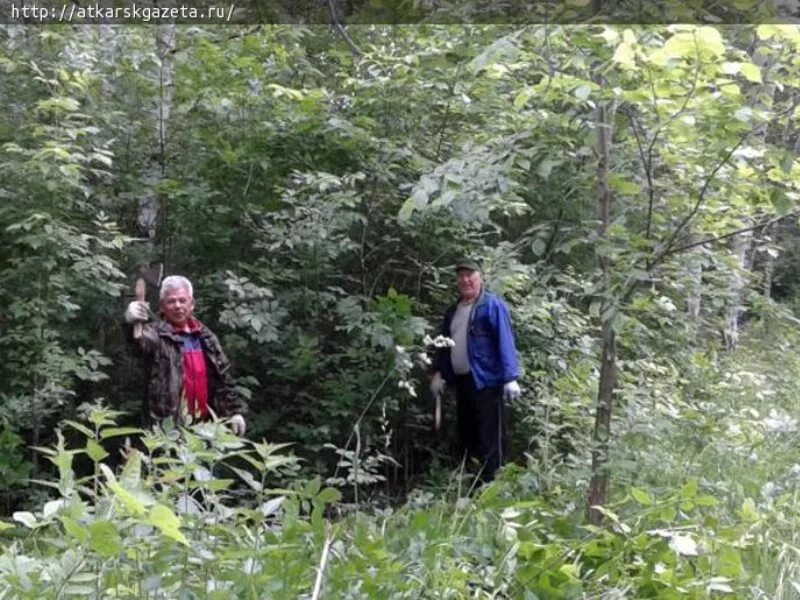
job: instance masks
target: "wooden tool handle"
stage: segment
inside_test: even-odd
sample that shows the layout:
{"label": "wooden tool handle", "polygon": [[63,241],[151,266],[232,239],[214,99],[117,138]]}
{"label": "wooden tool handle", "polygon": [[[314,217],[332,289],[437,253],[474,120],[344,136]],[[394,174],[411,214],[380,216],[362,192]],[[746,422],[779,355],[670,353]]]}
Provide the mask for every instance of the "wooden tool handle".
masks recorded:
{"label": "wooden tool handle", "polygon": [[[145,300],[145,280],[140,277],[136,279],[134,290],[134,299],[140,302]],[[133,338],[138,340],[142,337],[143,324],[138,321],[133,324]]]}

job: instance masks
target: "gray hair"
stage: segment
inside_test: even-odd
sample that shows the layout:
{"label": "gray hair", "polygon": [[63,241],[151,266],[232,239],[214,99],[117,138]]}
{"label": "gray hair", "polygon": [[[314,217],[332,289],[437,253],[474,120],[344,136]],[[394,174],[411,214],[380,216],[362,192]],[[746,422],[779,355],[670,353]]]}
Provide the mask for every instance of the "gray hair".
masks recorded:
{"label": "gray hair", "polygon": [[177,275],[166,277],[162,282],[160,288],[159,299],[163,301],[168,292],[175,290],[185,289],[193,300],[193,287],[190,281],[185,277]]}

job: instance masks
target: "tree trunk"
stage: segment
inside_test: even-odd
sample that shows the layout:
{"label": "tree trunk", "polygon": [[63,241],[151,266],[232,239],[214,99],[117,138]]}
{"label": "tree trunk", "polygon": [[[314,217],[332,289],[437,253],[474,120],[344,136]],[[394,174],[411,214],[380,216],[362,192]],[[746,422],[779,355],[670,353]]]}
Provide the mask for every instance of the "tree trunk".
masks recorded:
{"label": "tree trunk", "polygon": [[692,322],[697,323],[700,315],[702,302],[702,277],[703,273],[702,262],[702,255],[704,252],[703,246],[697,246],[689,251],[687,255],[688,270],[690,281],[690,287],[687,299],[687,310],[689,318]]}
{"label": "tree trunk", "polygon": [[[729,289],[731,301],[726,314],[725,323],[723,334],[726,350],[733,351],[738,347],[740,329],[744,313],[743,298],[743,293],[746,283],[745,275],[751,268],[752,263],[750,250],[753,243],[753,233],[749,231],[735,236],[732,241],[733,246],[732,251],[737,263],[736,268],[731,277]],[[771,82],[755,89],[751,96],[750,104],[755,108],[765,109],[771,108],[776,88],[775,84]],[[752,52],[752,61],[762,72],[763,81],[769,81],[768,74],[771,64],[766,54],[756,44]],[[754,133],[754,137],[766,138],[768,127],[768,122],[764,122]],[[744,221],[743,226],[751,225],[750,221]]]}
{"label": "tree trunk", "polygon": [[752,232],[745,232],[733,237],[733,252],[736,262],[736,267],[731,276],[729,287],[731,302],[726,315],[724,331],[725,346],[727,351],[734,351],[738,346],[741,321],[744,311],[742,295],[746,282],[745,274],[750,268],[749,252],[752,241]]}
{"label": "tree trunk", "polygon": [[[590,523],[598,525],[602,522],[602,513],[592,508],[606,504],[608,481],[607,463],[614,395],[617,384],[617,361],[616,338],[613,326],[617,308],[612,300],[606,300],[601,311],[601,337],[602,345],[601,366],[594,425],[592,459],[592,475],[588,497],[588,518]],[[596,120],[598,164],[596,178],[596,197],[597,215],[599,223],[597,244],[600,249],[607,240],[607,231],[611,221],[612,196],[608,179],[610,167],[611,145],[615,107],[614,102],[600,102],[597,107]],[[597,261],[602,277],[602,289],[608,290],[610,286],[612,266],[606,253],[597,252]],[[601,76],[594,79],[600,85],[604,85]]]}
{"label": "tree trunk", "polygon": [[767,247],[764,256],[762,287],[763,297],[768,300],[771,299],[771,293],[775,267],[775,255],[773,249],[777,244],[777,234],[780,228],[770,225],[763,231],[767,239]]}
{"label": "tree trunk", "polygon": [[[98,35],[100,46],[99,51],[100,59],[103,65],[113,64],[116,60],[116,50],[115,43],[117,31],[117,25],[109,24],[104,18],[98,26]],[[114,86],[112,77],[108,76],[103,76],[101,82],[101,91],[103,102],[111,102],[114,94]]]}
{"label": "tree trunk", "polygon": [[157,150],[143,178],[147,186],[145,194],[139,198],[137,221],[139,234],[152,240],[156,237],[161,207],[157,192],[158,186],[166,172],[166,148],[168,128],[172,105],[174,65],[173,54],[176,47],[176,28],[174,23],[156,25],[155,39],[156,53],[159,58],[158,80],[159,92],[159,102],[155,109],[155,137]]}

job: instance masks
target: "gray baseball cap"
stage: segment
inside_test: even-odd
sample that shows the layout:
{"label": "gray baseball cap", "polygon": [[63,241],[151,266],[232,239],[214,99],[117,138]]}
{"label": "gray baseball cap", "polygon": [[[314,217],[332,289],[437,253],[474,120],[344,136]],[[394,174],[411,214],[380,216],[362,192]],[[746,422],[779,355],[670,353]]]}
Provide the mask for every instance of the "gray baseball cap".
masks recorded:
{"label": "gray baseball cap", "polygon": [[458,271],[464,269],[472,271],[480,271],[481,269],[480,265],[477,260],[472,259],[467,257],[463,257],[456,261],[455,266],[455,270]]}

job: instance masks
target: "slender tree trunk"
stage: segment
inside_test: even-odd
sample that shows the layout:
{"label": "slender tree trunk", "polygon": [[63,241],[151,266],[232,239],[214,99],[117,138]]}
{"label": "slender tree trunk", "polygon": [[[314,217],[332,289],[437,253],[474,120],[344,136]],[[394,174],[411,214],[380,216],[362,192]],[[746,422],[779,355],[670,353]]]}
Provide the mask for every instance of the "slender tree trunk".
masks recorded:
{"label": "slender tree trunk", "polygon": [[764,234],[767,238],[769,245],[768,249],[765,253],[763,269],[762,289],[763,297],[768,300],[771,299],[771,292],[775,267],[775,256],[772,247],[777,240],[772,238],[777,236],[779,228],[771,225],[764,230]]}
{"label": "slender tree trunk", "polygon": [[[617,383],[617,360],[616,335],[613,326],[616,310],[613,300],[609,300],[604,303],[601,313],[601,337],[602,345],[601,366],[594,425],[592,460],[592,475],[588,497],[588,518],[591,523],[599,525],[602,521],[602,513],[592,508],[606,504],[608,481],[607,460],[614,396]],[[598,236],[598,249],[607,241],[607,233],[611,220],[612,196],[608,181],[611,155],[611,145],[615,107],[614,102],[600,102],[597,107],[596,120],[598,164],[596,178],[596,202],[599,225]],[[603,282],[602,289],[607,290],[610,286],[612,266],[606,252],[597,252],[597,260]],[[597,84],[603,85],[602,78],[596,77]]]}
{"label": "slender tree trunk", "polygon": [[166,173],[166,147],[168,136],[168,129],[172,105],[174,66],[173,54],[176,47],[176,28],[174,23],[156,25],[155,38],[156,53],[159,59],[158,76],[159,99],[155,111],[155,140],[157,149],[144,176],[147,187],[145,194],[139,198],[137,225],[140,235],[152,240],[156,237],[161,208],[156,189]]}
{"label": "slender tree trunk", "polygon": [[742,294],[746,284],[745,274],[750,268],[750,249],[753,237],[751,232],[746,232],[733,237],[733,254],[736,261],[736,267],[730,278],[729,290],[731,299],[731,303],[728,309],[725,322],[724,333],[725,346],[727,351],[734,351],[738,346],[741,322],[744,311]]}
{"label": "slender tree trunk", "polygon": [[691,249],[687,254],[688,270],[690,281],[690,288],[687,299],[687,310],[689,318],[695,323],[698,323],[702,304],[702,277],[703,273],[702,262],[703,247],[698,246]]}
{"label": "slender tree trunk", "polygon": [[[116,59],[115,37],[117,32],[117,26],[109,23],[104,20],[98,25],[98,35],[100,46],[99,50],[101,61],[105,64],[113,64]],[[102,98],[104,102],[111,102],[114,94],[114,86],[112,77],[106,76],[101,79],[101,88]]]}
{"label": "slender tree trunk", "polygon": [[[726,315],[724,330],[723,334],[726,350],[733,351],[738,347],[740,330],[744,313],[743,294],[747,281],[745,274],[750,271],[752,264],[750,251],[753,244],[753,232],[749,231],[735,236],[732,241],[732,251],[737,263],[736,268],[731,277],[729,290],[731,300]],[[755,89],[751,96],[750,104],[755,108],[765,109],[771,108],[776,88],[774,83],[770,82]],[[771,64],[767,56],[759,47],[755,46],[752,53],[752,62],[761,69],[763,81],[769,81],[768,74]],[[754,134],[755,138],[766,138],[769,122],[765,122]],[[750,220],[744,222],[743,227],[751,224]]]}

